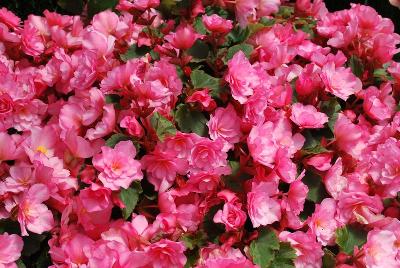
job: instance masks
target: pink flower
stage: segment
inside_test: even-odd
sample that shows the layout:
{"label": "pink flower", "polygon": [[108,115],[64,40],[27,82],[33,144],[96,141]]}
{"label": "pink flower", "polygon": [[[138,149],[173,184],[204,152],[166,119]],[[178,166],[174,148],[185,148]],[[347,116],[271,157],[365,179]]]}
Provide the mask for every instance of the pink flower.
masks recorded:
{"label": "pink flower", "polygon": [[19,236],[14,234],[10,234],[10,235],[6,232],[7,233],[0,234],[0,245],[3,245],[0,249],[0,266],[3,267],[7,268],[15,267],[17,266],[13,263],[16,261],[20,258],[22,249],[23,247],[23,240]]}
{"label": "pink flower", "polygon": [[12,12],[11,12],[4,7],[0,9],[0,22],[3,23],[9,27],[14,29],[18,26],[19,26],[21,19]]}
{"label": "pink flower", "polygon": [[235,2],[235,9],[236,17],[240,25],[240,26],[244,28],[248,23],[255,20],[256,18],[256,9],[258,4],[257,0],[240,0]]}
{"label": "pink flower", "polygon": [[203,37],[202,35],[197,33],[191,25],[184,25],[182,24],[177,27],[175,32],[169,34],[164,37],[172,46],[178,49],[185,50],[191,48],[197,39],[201,39]]}
{"label": "pink flower", "polygon": [[328,116],[325,114],[317,111],[317,110],[314,106],[310,105],[304,105],[300,103],[296,103],[292,105],[292,113],[290,119],[297,125],[301,128],[323,128],[325,123],[328,122]]}
{"label": "pink flower", "polygon": [[126,116],[121,120],[120,125],[121,127],[126,128],[128,133],[133,136],[140,138],[144,135],[144,131],[143,128],[138,121],[135,116]]}
{"label": "pink flower", "polygon": [[352,73],[350,68],[339,67],[335,67],[335,63],[331,62],[330,63],[326,63],[323,67],[320,75],[322,80],[325,85],[326,90],[336,96],[344,100],[347,100],[349,96],[354,94],[358,92],[362,89],[362,84],[359,78],[358,78]]}
{"label": "pink flower", "polygon": [[310,233],[305,233],[298,231],[292,233],[284,231],[279,234],[279,239],[285,242],[289,242],[296,252],[297,257],[294,261],[296,267],[313,267],[318,268],[322,267],[322,260],[323,252],[320,244],[316,241],[315,236]]}
{"label": "pink flower", "polygon": [[[243,52],[239,50],[228,63],[228,72],[225,77],[225,79],[229,84],[233,98],[243,104],[246,102],[249,96],[253,95],[254,89],[260,85],[260,79],[256,71],[250,63]],[[242,75],[245,73],[247,75]]]}
{"label": "pink flower", "polygon": [[268,16],[278,11],[281,3],[281,0],[259,0],[257,16],[260,17]]}
{"label": "pink flower", "polygon": [[187,133],[177,132],[174,136],[170,136],[166,137],[163,143],[159,144],[160,151],[167,152],[169,152],[176,157],[182,159],[187,159],[191,153],[191,149],[192,149],[195,143],[201,139],[201,137],[196,134],[192,133]]}
{"label": "pink flower", "polygon": [[319,153],[321,154],[314,155],[311,157],[305,160],[305,164],[312,166],[318,170],[321,171],[325,171],[329,170],[332,165],[331,164],[332,157],[332,153]]}
{"label": "pink flower", "polygon": [[225,147],[227,148],[231,148],[233,144],[239,142],[241,136],[240,125],[241,118],[237,114],[233,106],[230,103],[227,108],[217,108],[214,112],[207,124],[209,129],[210,138],[214,140],[221,138],[227,143]]}
{"label": "pink flower", "polygon": [[301,149],[305,140],[303,136],[299,134],[292,135],[291,127],[289,121],[285,117],[281,116],[276,122],[268,121],[263,124],[259,124],[253,127],[247,139],[248,144],[251,155],[255,161],[267,166],[272,167],[275,161],[277,153],[279,149],[285,149],[287,157],[291,158],[297,150]]}
{"label": "pink flower", "polygon": [[232,247],[226,248],[225,246],[221,247],[214,244],[211,244],[206,247],[203,247],[200,251],[200,257],[199,262],[196,268],[255,268],[258,267],[249,260],[247,259],[239,249],[231,248]]}
{"label": "pink flower", "polygon": [[12,136],[4,132],[0,132],[0,162],[4,161],[11,160],[15,159],[17,149],[16,147],[16,143],[13,139]]}
{"label": "pink flower", "polygon": [[156,150],[151,153],[144,156],[141,160],[142,168],[145,169],[148,177],[148,181],[154,185],[156,191],[164,192],[171,186],[175,180],[176,175],[179,174],[183,175],[187,173],[187,160],[176,158],[170,151],[162,152],[160,150]]}
{"label": "pink flower", "polygon": [[50,210],[42,203],[50,198],[49,189],[43,184],[34,184],[23,196],[21,201],[19,205],[18,216],[18,220],[20,224],[21,229],[21,233],[24,237],[28,235],[27,229],[34,233],[40,234],[46,231],[50,231],[54,225],[54,221],[53,216]]}
{"label": "pink flower", "polygon": [[363,108],[366,114],[373,119],[378,120],[383,120],[390,119],[395,112],[396,102],[392,95],[390,94],[392,90],[390,83],[386,83],[378,90],[376,87],[372,86],[368,88],[364,91],[364,97]]}
{"label": "pink flower", "polygon": [[99,179],[103,184],[106,187],[112,190],[119,190],[121,187],[127,189],[134,180],[140,180],[144,177],[141,171],[141,166],[140,162],[134,159],[136,155],[136,150],[131,141],[121,141],[113,148],[103,146],[101,149],[103,153],[93,156],[93,166],[102,173],[99,174]]}
{"label": "pink flower", "polygon": [[186,262],[186,257],[184,253],[185,247],[182,242],[176,242],[165,239],[164,239],[152,244],[145,249],[146,254],[150,261],[152,267],[183,267]]}
{"label": "pink flower", "polygon": [[216,105],[217,106],[215,101],[210,97],[209,93],[209,89],[206,88],[206,89],[198,91],[196,91],[190,96],[186,99],[186,102],[191,103],[200,103],[203,108],[207,111],[211,111],[215,109]]}
{"label": "pink flower", "polygon": [[330,198],[326,198],[320,204],[316,204],[315,210],[311,217],[307,221],[308,225],[310,229],[316,236],[318,241],[324,246],[333,244],[335,235],[336,228],[339,226],[335,218],[336,214],[336,201]]}
{"label": "pink flower", "polygon": [[342,159],[339,157],[336,161],[334,165],[329,169],[324,178],[324,181],[325,187],[332,197],[337,200],[339,197],[341,192],[346,189],[348,185],[348,181],[346,177],[342,176],[343,170]]}
{"label": "pink flower", "polygon": [[91,128],[87,130],[86,135],[85,137],[90,140],[94,140],[105,136],[111,133],[115,126],[115,110],[113,104],[105,104],[103,108],[103,116],[100,121],[96,124],[94,128]]}
{"label": "pink flower", "polygon": [[22,50],[28,55],[33,56],[35,57],[40,55],[44,52],[45,48],[45,44],[37,28],[31,23],[27,21],[24,25],[23,31],[21,35]]}
{"label": "pink flower", "polygon": [[197,171],[201,170],[206,171],[212,171],[216,169],[229,169],[227,166],[227,153],[223,149],[224,146],[222,141],[220,139],[213,141],[206,138],[203,138],[195,144],[191,150],[191,154],[189,158],[189,164],[192,171]]}
{"label": "pink flower", "polygon": [[33,176],[32,171],[32,167],[27,165],[21,164],[16,164],[9,169],[10,177],[6,178],[4,186],[6,187],[5,190],[11,192],[17,193],[22,192],[26,190],[34,183],[35,179]]}
{"label": "pink flower", "polygon": [[99,58],[106,57],[112,54],[114,48],[114,44],[116,39],[114,36],[104,34],[99,31],[95,30],[88,30],[86,34],[83,37],[82,43],[83,47],[95,53],[96,53],[97,57]]}
{"label": "pink flower", "polygon": [[398,0],[389,0],[390,4],[396,7],[400,8],[400,1]]}
{"label": "pink flower", "polygon": [[257,184],[253,184],[252,190],[247,195],[247,208],[249,216],[254,228],[261,226],[265,226],[273,223],[280,220],[281,216],[281,207],[278,201],[272,196],[278,193],[277,184],[273,182],[261,182]]}
{"label": "pink flower", "polygon": [[245,222],[247,217],[245,212],[241,208],[242,204],[238,202],[238,198],[230,191],[225,190],[218,193],[218,196],[226,202],[223,207],[222,210],[218,210],[216,214],[214,215],[213,220],[216,223],[220,223],[224,224],[227,231],[239,230],[243,226]]}
{"label": "pink flower", "polygon": [[216,14],[214,14],[209,16],[205,15],[202,16],[202,20],[205,26],[209,31],[217,33],[226,33],[230,31],[233,27],[232,22],[231,20],[227,20],[223,18]]}
{"label": "pink flower", "polygon": [[367,268],[390,267],[399,267],[399,263],[400,259],[399,256],[398,239],[392,231],[386,230],[382,230],[374,229],[368,233],[367,242],[363,247],[363,250],[365,253],[363,260]]}

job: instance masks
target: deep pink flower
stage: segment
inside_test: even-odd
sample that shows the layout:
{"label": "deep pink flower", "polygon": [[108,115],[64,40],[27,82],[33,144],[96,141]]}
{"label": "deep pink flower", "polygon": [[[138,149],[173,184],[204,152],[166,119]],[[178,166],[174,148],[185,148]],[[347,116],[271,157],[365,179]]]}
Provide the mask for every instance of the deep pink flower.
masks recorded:
{"label": "deep pink flower", "polygon": [[254,89],[260,85],[260,79],[258,76],[256,71],[250,63],[243,52],[239,50],[228,63],[228,72],[225,79],[229,84],[233,98],[243,104],[247,101],[248,97],[252,95],[254,91]]}
{"label": "deep pink flower", "polygon": [[239,249],[231,248],[226,248],[226,246],[221,247],[214,244],[211,244],[206,247],[203,247],[200,252],[200,257],[199,262],[196,268],[253,268],[258,267],[251,262],[251,261],[247,259]]}
{"label": "deep pink flower", "polygon": [[18,220],[20,224],[21,229],[21,233],[24,237],[28,235],[27,229],[34,233],[40,234],[46,231],[50,231],[54,226],[54,221],[53,216],[50,210],[42,203],[50,198],[49,189],[43,184],[34,184],[23,196],[20,204],[19,205],[18,216]]}
{"label": "deep pink flower", "polygon": [[227,108],[217,108],[214,112],[207,124],[209,129],[210,138],[214,140],[221,138],[227,143],[225,147],[228,148],[232,147],[233,144],[239,142],[241,135],[240,127],[240,123],[241,119],[237,114],[233,106],[229,104]]}
{"label": "deep pink flower", "polygon": [[390,119],[395,112],[396,102],[391,93],[392,89],[390,84],[386,83],[379,89],[373,86],[370,87],[365,90],[363,95],[364,99],[363,108],[366,114],[373,119],[378,120],[383,120]]}
{"label": "deep pink flower", "polygon": [[226,33],[230,31],[233,27],[232,22],[231,20],[227,20],[223,18],[216,14],[214,14],[209,16],[205,15],[202,16],[202,20],[205,26],[209,31],[217,33]]}
{"label": "deep pink flower", "polygon": [[352,72],[350,68],[339,67],[335,67],[335,64],[332,62],[325,64],[322,69],[320,75],[323,82],[327,91],[340,98],[344,100],[347,100],[349,96],[358,92],[362,89],[362,84],[359,78],[356,77]]}
{"label": "deep pink flower", "polygon": [[207,111],[211,111],[215,109],[216,105],[217,106],[215,101],[210,97],[209,93],[209,89],[205,88],[207,89],[197,91],[195,92],[190,96],[186,99],[186,102],[193,103],[198,102],[196,103],[200,103],[203,108]]}
{"label": "deep pink flower", "polygon": [[241,209],[242,205],[239,201],[235,194],[227,190],[225,190],[218,193],[218,197],[219,197],[225,201],[225,203],[222,209],[217,211],[212,220],[216,223],[220,223],[224,224],[227,231],[238,230],[243,226],[245,222],[247,217],[245,212]]}
{"label": "deep pink flower", "polygon": [[126,116],[121,120],[120,125],[121,127],[126,128],[128,133],[133,136],[140,138],[144,135],[144,131],[143,128],[138,121],[134,116]]}
{"label": "deep pink flower", "polygon": [[302,128],[323,128],[325,123],[328,122],[328,116],[325,114],[317,111],[317,110],[314,106],[310,105],[304,105],[300,103],[296,103],[292,105],[292,113],[290,119],[297,125]]}
{"label": "deep pink flower", "polygon": [[305,164],[312,166],[318,170],[322,171],[326,171],[331,167],[332,153],[319,153],[321,154],[314,155],[311,157],[305,160]]}
{"label": "deep pink flower", "polygon": [[127,189],[134,180],[140,180],[144,177],[141,171],[141,166],[140,162],[134,159],[136,155],[136,149],[131,141],[121,141],[113,148],[105,146],[101,147],[102,153],[94,156],[93,159],[93,166],[102,173],[99,174],[99,179],[103,184],[106,187],[112,190],[119,190],[121,187]]}
{"label": "deep pink flower", "polygon": [[0,234],[0,245],[3,245],[0,249],[0,263],[1,267],[9,268],[16,267],[15,262],[20,258],[22,249],[23,247],[23,242],[22,238],[17,235],[13,234],[9,235],[6,231],[6,233]]}
{"label": "deep pink flower", "polygon": [[271,224],[276,221],[279,221],[281,217],[281,207],[278,201],[272,196],[278,193],[277,184],[273,182],[261,182],[257,184],[253,184],[252,190],[247,195],[247,208],[249,216],[254,228],[261,226],[265,226]]}
{"label": "deep pink flower", "polygon": [[164,37],[172,46],[178,49],[185,50],[191,48],[197,39],[201,39],[203,37],[202,35],[197,33],[191,25],[185,25],[181,24],[176,28],[175,32],[173,32],[169,34]]}
{"label": "deep pink flower", "polygon": [[186,257],[184,253],[185,247],[182,242],[176,242],[165,239],[164,239],[152,244],[145,249],[146,255],[147,255],[152,266],[158,267],[162,267],[166,266],[171,267],[183,267],[186,262]]}

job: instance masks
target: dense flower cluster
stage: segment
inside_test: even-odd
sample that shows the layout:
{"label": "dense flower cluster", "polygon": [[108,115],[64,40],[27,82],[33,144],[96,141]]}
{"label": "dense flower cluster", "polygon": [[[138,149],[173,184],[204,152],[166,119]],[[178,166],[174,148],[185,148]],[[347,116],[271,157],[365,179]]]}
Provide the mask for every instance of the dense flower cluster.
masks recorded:
{"label": "dense flower cluster", "polygon": [[272,0],[200,1],[120,0],[117,5],[101,12],[86,21],[79,16],[68,16],[45,11],[43,17],[31,15],[24,21],[3,7],[0,12],[0,268],[47,263],[52,267],[158,267],[239,268],[268,267],[400,267],[400,64],[392,59],[399,52],[400,36],[394,32],[393,23],[369,7],[355,4],[348,10],[329,13],[322,0]]}

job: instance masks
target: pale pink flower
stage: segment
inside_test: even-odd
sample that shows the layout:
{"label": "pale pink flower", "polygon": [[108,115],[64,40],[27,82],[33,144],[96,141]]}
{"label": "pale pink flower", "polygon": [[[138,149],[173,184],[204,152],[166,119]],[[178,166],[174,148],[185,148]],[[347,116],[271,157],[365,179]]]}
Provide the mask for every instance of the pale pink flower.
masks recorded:
{"label": "pale pink flower", "polygon": [[220,139],[213,141],[206,138],[202,138],[201,140],[196,143],[193,147],[189,159],[189,163],[191,171],[197,171],[201,170],[206,171],[212,171],[219,168],[228,169],[227,164],[227,154],[224,150],[223,152],[224,144]]}
{"label": "pale pink flower", "polygon": [[344,100],[347,100],[349,96],[354,94],[358,92],[362,89],[362,84],[359,78],[356,77],[352,72],[350,68],[339,67],[335,67],[335,65],[332,61],[324,65],[321,71],[320,75],[323,82],[327,91],[340,98]]}
{"label": "pale pink flower", "polygon": [[259,77],[255,69],[250,63],[243,52],[239,50],[228,63],[228,72],[225,77],[225,81],[227,81],[230,87],[233,98],[238,101],[242,104],[246,103],[249,96],[253,95],[255,88],[259,86],[261,82]]}
{"label": "pale pink flower", "polygon": [[365,90],[363,95],[364,99],[363,106],[365,113],[373,119],[378,120],[383,120],[390,119],[395,112],[396,105],[396,101],[391,94],[392,89],[390,84],[386,83],[379,89],[373,86],[370,87]]}
{"label": "pale pink flower", "polygon": [[53,216],[50,210],[42,203],[50,198],[49,189],[43,184],[34,184],[23,196],[21,201],[19,205],[18,216],[18,220],[20,224],[21,229],[21,233],[24,237],[28,235],[27,229],[34,233],[41,234],[46,231],[50,231],[54,226],[54,221]]}
{"label": "pale pink flower", "polygon": [[185,249],[186,249],[182,242],[175,242],[167,239],[163,239],[155,243],[149,245],[145,250],[146,254],[150,261],[152,267],[183,267],[185,264],[187,259],[184,253]]}
{"label": "pale pink flower", "polygon": [[147,154],[141,159],[142,169],[146,170],[147,176],[148,181],[154,185],[156,190],[162,192],[167,190],[173,183],[177,174],[181,174],[182,175],[187,173],[188,164],[186,159],[182,159],[176,158],[170,151],[163,152],[156,150],[149,154]]}
{"label": "pale pink flower", "polygon": [[186,159],[190,156],[191,152],[192,149],[195,143],[201,139],[201,137],[194,133],[186,133],[178,132],[174,135],[173,135],[166,137],[162,143],[158,145],[160,149],[160,151],[172,153],[175,157],[182,159]]}
{"label": "pale pink flower", "polygon": [[233,144],[239,142],[241,135],[240,124],[241,118],[237,114],[233,106],[230,104],[225,108],[217,108],[211,116],[209,122],[207,123],[209,130],[210,137],[214,140],[221,138],[226,142],[225,148],[231,148]]}
{"label": "pale pink flower", "polygon": [[395,268],[400,267],[399,249],[398,244],[398,240],[394,233],[388,230],[384,230],[374,229],[368,233],[367,242],[363,247],[363,250],[365,254],[363,260],[367,268],[391,267]]}
{"label": "pale pink flower", "polygon": [[34,183],[35,179],[33,176],[32,171],[32,167],[28,165],[24,164],[17,164],[13,166],[12,166],[9,171],[10,175],[4,182],[5,190],[9,192],[12,192],[17,193],[22,192],[26,190]]}
{"label": "pale pink flower", "polygon": [[291,233],[287,231],[284,231],[279,234],[280,241],[289,242],[296,252],[297,257],[294,261],[296,268],[307,267],[319,268],[322,267],[322,257],[324,254],[321,248],[321,246],[316,240],[314,235],[310,233],[306,233],[298,231]]}
{"label": "pale pink flower", "polygon": [[228,249],[226,246],[221,247],[214,244],[211,244],[207,246],[200,249],[200,257],[199,262],[196,268],[255,268],[258,267],[249,260],[247,259],[239,249],[229,247]]}
{"label": "pale pink flower", "polygon": [[268,16],[278,11],[281,3],[281,0],[259,0],[257,14],[258,17],[261,17]]}
{"label": "pale pink flower", "polygon": [[96,53],[97,57],[100,58],[106,57],[111,55],[114,49],[114,44],[116,40],[117,39],[113,36],[104,34],[99,31],[95,30],[91,29],[93,30],[88,30],[83,37],[82,43],[83,47],[95,53]]}
{"label": "pale pink flower", "polygon": [[336,228],[339,226],[335,218],[336,214],[336,209],[337,209],[335,200],[330,198],[325,198],[320,204],[316,204],[315,210],[311,217],[306,221],[310,229],[316,236],[318,241],[324,246],[328,245],[332,245],[334,242]]}
{"label": "pale pink flower", "polygon": [[317,111],[317,110],[314,106],[310,105],[304,105],[300,103],[296,103],[292,105],[292,113],[290,119],[297,125],[301,128],[323,128],[325,123],[328,122],[328,116],[325,114]]}
{"label": "pale pink flower", "polygon": [[256,18],[256,9],[258,5],[258,1],[256,0],[239,0],[235,2],[235,9],[236,17],[241,27],[245,27],[250,22],[254,21]]}
{"label": "pale pink flower", "polygon": [[230,31],[233,27],[232,22],[231,20],[227,20],[223,18],[216,14],[213,14],[209,16],[205,15],[202,16],[202,20],[205,26],[209,31],[217,33],[226,33]]}
{"label": "pale pink flower", "polygon": [[173,32],[165,36],[164,38],[174,47],[181,50],[185,50],[191,48],[197,39],[202,39],[203,35],[197,33],[194,28],[190,25],[186,25],[182,24],[176,28],[175,32]]}
{"label": "pale pink flower", "polygon": [[98,177],[105,187],[114,190],[119,190],[121,187],[127,189],[132,182],[136,180],[140,181],[143,177],[141,170],[141,166],[140,162],[134,159],[136,155],[136,149],[131,141],[121,141],[113,148],[105,146],[101,147],[102,153],[94,156],[93,159],[93,164],[96,169],[100,171],[99,177]]}
{"label": "pale pink flower", "polygon": [[342,158],[341,160],[340,156],[336,161],[334,165],[329,169],[325,176],[323,182],[324,180],[325,187],[328,192],[333,198],[337,200],[339,197],[341,192],[346,189],[348,185],[348,181],[346,177],[342,176],[343,170]]}
{"label": "pale pink flower", "polygon": [[249,216],[254,228],[261,226],[265,226],[273,223],[280,220],[281,216],[281,207],[279,203],[273,196],[278,193],[277,184],[273,182],[261,182],[257,184],[253,183],[252,191],[247,194],[247,208]]}
{"label": "pale pink flower", "polygon": [[293,135],[289,121],[281,115],[276,122],[268,121],[263,124],[259,124],[253,127],[248,137],[247,141],[251,155],[255,161],[267,166],[272,167],[275,161],[277,153],[279,149],[285,149],[287,157],[290,158],[303,146],[305,140],[303,136],[299,134]]}
{"label": "pale pink flower", "polygon": [[113,104],[105,104],[103,108],[103,116],[100,121],[96,124],[94,128],[91,128],[87,130],[85,137],[91,141],[105,136],[111,133],[115,126],[116,121],[115,110]]}
{"label": "pale pink flower", "polygon": [[400,8],[400,1],[398,0],[389,0],[390,4],[396,7]]}
{"label": "pale pink flower", "polygon": [[22,249],[24,244],[22,238],[15,234],[9,234],[6,232],[2,234],[0,234],[0,245],[2,245],[0,249],[0,266],[6,268],[8,268],[17,267],[14,262],[15,262],[20,258]]}

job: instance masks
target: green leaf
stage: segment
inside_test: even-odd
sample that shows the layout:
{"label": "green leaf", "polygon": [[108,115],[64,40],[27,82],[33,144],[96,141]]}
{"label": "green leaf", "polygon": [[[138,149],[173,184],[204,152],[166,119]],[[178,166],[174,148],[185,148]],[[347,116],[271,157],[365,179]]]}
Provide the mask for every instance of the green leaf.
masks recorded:
{"label": "green leaf", "polygon": [[139,58],[142,57],[151,51],[151,48],[147,46],[143,46],[139,47],[135,44],[131,46],[130,46],[127,52],[123,54],[120,55],[121,61],[122,59],[125,63],[126,62],[131,59],[135,58]]}
{"label": "green leaf", "polygon": [[336,258],[334,254],[330,250],[325,248],[324,251],[324,255],[322,260],[323,264],[322,263],[322,268],[335,268],[336,266]]}
{"label": "green leaf", "polygon": [[188,107],[188,106],[184,104],[179,104],[175,113],[175,120],[177,123],[181,131],[188,133],[194,132],[195,133],[201,136],[206,136],[208,132],[207,121],[205,117],[201,112],[197,111],[191,111]]}
{"label": "green leaf", "polygon": [[383,82],[390,81],[394,80],[392,76],[387,72],[387,68],[378,68],[380,69],[375,69],[373,75],[375,79],[379,82]]}
{"label": "green leaf", "polygon": [[58,0],[57,3],[61,8],[75,15],[79,15],[82,13],[84,4],[82,0],[73,0],[75,1],[67,0]]}
{"label": "green leaf", "polygon": [[96,14],[100,12],[108,9],[112,9],[118,4],[119,0],[89,0],[87,5],[87,9],[89,18],[91,18]]}
{"label": "green leaf", "polygon": [[270,229],[261,229],[259,233],[259,237],[251,242],[249,250],[250,254],[253,258],[253,262],[258,265],[262,268],[265,268],[270,266],[275,257],[275,251],[280,249],[279,241],[275,233]]}
{"label": "green leaf", "polygon": [[211,14],[216,14],[226,19],[229,17],[229,11],[226,10],[218,6],[207,5],[205,8],[205,11],[208,16],[213,15]]}
{"label": "green leaf", "polygon": [[328,124],[329,127],[333,134],[334,130],[334,126],[337,120],[339,112],[341,111],[341,107],[337,100],[335,98],[331,98],[331,99],[327,101],[323,101],[321,104],[321,110],[329,117]]}
{"label": "green leaf", "polygon": [[310,131],[307,130],[303,132],[303,136],[304,135],[306,140],[301,151],[303,154],[304,155],[308,155],[317,154],[325,152],[330,152],[326,148],[321,145],[320,139],[318,139],[316,135],[313,135],[311,131]]}
{"label": "green leaf", "polygon": [[26,268],[26,267],[22,260],[20,259],[16,261],[17,267],[20,268]]}
{"label": "green leaf", "polygon": [[206,241],[207,237],[204,231],[199,231],[193,234],[189,233],[187,233],[182,235],[180,240],[183,241],[187,249],[192,250],[196,248],[197,247],[199,248],[205,244],[207,240]]}
{"label": "green leaf", "polygon": [[174,125],[174,124],[157,112],[151,116],[151,117],[150,121],[152,126],[156,132],[157,136],[158,137],[160,141],[162,141],[168,136],[172,136],[176,134],[176,129]]}
{"label": "green leaf", "polygon": [[296,252],[291,246],[290,243],[286,242],[281,242],[280,245],[279,251],[275,253],[275,257],[270,267],[271,268],[294,268],[294,260],[297,257]]}
{"label": "green leaf", "polygon": [[293,15],[294,11],[294,7],[286,6],[280,6],[279,10],[276,15],[278,17],[289,18]]}
{"label": "green leaf", "polygon": [[225,63],[232,59],[235,54],[239,51],[241,51],[245,54],[247,58],[249,58],[253,50],[253,46],[249,44],[239,44],[233,46],[228,49],[225,59]]}
{"label": "green leaf", "polygon": [[114,148],[116,144],[117,144],[121,141],[125,141],[130,140],[132,139],[130,137],[126,135],[121,133],[119,133],[112,135],[108,140],[107,138],[105,145],[109,147]]}
{"label": "green leaf", "polygon": [[203,71],[201,70],[193,70],[190,76],[194,89],[207,88],[211,89],[212,96],[218,96],[220,91],[221,91],[220,80],[219,78],[216,78],[209,75]]}
{"label": "green leaf", "polygon": [[124,204],[125,206],[126,207],[122,209],[122,214],[125,220],[129,218],[136,206],[138,202],[139,198],[139,196],[143,191],[141,187],[140,182],[135,182],[132,186],[126,189],[122,189],[119,195],[119,196],[121,200]]}
{"label": "green leaf", "polygon": [[193,56],[192,62],[199,62],[203,61],[208,57],[209,51],[209,46],[204,42],[198,39],[191,48],[187,51],[189,55]]}
{"label": "green leaf", "polygon": [[360,78],[362,78],[364,71],[364,66],[361,59],[354,55],[352,55],[348,61],[348,65],[351,69],[354,75],[355,75]]}
{"label": "green leaf", "polygon": [[242,43],[247,40],[250,35],[251,32],[249,28],[248,27],[244,28],[244,29],[239,26],[236,26],[227,36],[229,46],[230,45],[235,44]]}
{"label": "green leaf", "polygon": [[355,246],[359,248],[366,243],[367,239],[367,236],[368,232],[360,228],[355,227],[353,226],[347,225],[343,227],[336,230],[336,242],[339,246],[341,250],[345,253],[350,255],[353,254],[354,248]]}
{"label": "green leaf", "polygon": [[203,23],[202,19],[201,17],[197,17],[194,21],[193,26],[196,31],[197,32],[204,35],[207,33],[207,30]]}
{"label": "green leaf", "polygon": [[307,171],[302,181],[306,184],[309,189],[309,191],[307,195],[307,199],[316,203],[320,203],[324,198],[328,197],[328,195],[325,188],[321,177],[313,172]]}

